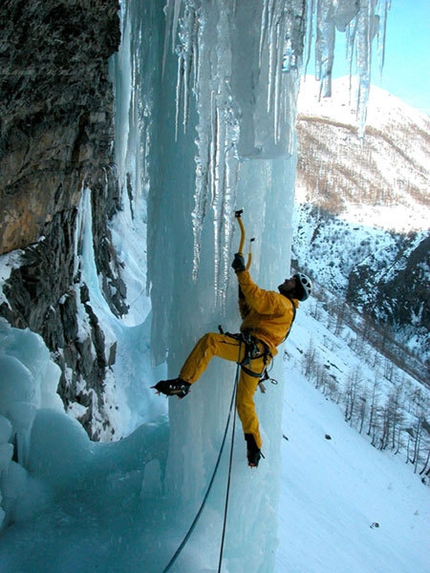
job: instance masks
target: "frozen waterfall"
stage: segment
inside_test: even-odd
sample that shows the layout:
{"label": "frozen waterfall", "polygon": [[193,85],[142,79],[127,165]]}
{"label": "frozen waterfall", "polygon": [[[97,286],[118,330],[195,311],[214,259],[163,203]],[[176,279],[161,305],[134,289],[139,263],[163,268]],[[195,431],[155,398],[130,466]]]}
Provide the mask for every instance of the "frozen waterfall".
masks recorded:
{"label": "frozen waterfall", "polygon": [[[115,67],[117,109],[121,112],[117,144],[119,173],[123,181],[134,181],[132,198],[123,197],[132,204],[140,201],[139,190],[147,192],[148,252],[147,283],[152,305],[151,350],[154,363],[167,362],[169,376],[175,376],[194,343],[205,331],[216,330],[219,323],[232,332],[237,330],[236,288],[230,266],[238,241],[233,214],[236,208],[245,207],[244,220],[250,237],[256,237],[252,275],[261,286],[273,289],[289,272],[289,266],[296,151],[295,132],[296,102],[303,59],[306,24],[311,38],[313,21],[317,29],[315,54],[322,96],[329,96],[336,29],[348,33],[351,62],[355,50],[360,80],[358,104],[364,126],[366,100],[369,87],[372,39],[377,31],[378,10],[386,11],[387,2],[367,1],[359,11],[356,2],[323,0],[315,2],[276,0],[219,1],[169,0],[162,14],[156,2],[122,2],[123,42]],[[211,365],[186,401],[168,403],[171,432],[166,481],[168,491],[191,517],[201,500],[211,474],[222,437],[234,378],[234,367],[217,362]],[[251,478],[244,463],[244,445],[242,437],[237,438],[233,497],[235,501],[230,510],[230,534],[226,554],[226,564],[247,555],[254,571],[272,571],[275,544],[280,405],[281,386],[268,396],[256,398],[265,440],[266,463]],[[261,487],[267,491],[266,502],[255,507],[247,503]],[[221,527],[222,499],[213,504],[213,523]],[[141,181],[137,180],[135,165],[139,165]]]}
{"label": "frozen waterfall", "polygon": [[[243,206],[248,237],[255,237],[252,276],[262,287],[273,288],[289,274],[289,266],[296,146],[294,129],[306,14],[302,2],[266,1],[224,2],[168,2],[164,14],[154,2],[124,2],[122,6],[123,44],[114,65],[117,108],[120,120],[117,124],[117,157],[120,179],[125,183],[132,181],[132,196],[123,194],[131,212],[147,192],[148,289],[152,305],[151,350],[155,363],[167,362],[169,375],[175,376],[192,345],[205,331],[216,330],[219,323],[234,333],[238,329],[237,288],[230,265],[239,240],[233,211]],[[170,440],[166,479],[167,495],[173,497],[183,518],[179,527],[182,534],[200,504],[214,467],[226,422],[236,367],[214,361],[186,400],[169,402]],[[264,452],[268,461],[251,476],[247,466],[245,446],[242,433],[237,431],[224,566],[233,571],[246,570],[272,571],[276,542],[276,525],[282,383],[269,394],[257,398],[259,414],[265,439]],[[214,529],[213,552],[217,550],[222,523],[227,458],[224,454],[209,502],[210,527]],[[265,490],[262,500],[250,505],[259,490]],[[140,182],[133,166],[140,164]],[[282,371],[281,357],[274,369]],[[204,535],[205,525],[196,535]]]}

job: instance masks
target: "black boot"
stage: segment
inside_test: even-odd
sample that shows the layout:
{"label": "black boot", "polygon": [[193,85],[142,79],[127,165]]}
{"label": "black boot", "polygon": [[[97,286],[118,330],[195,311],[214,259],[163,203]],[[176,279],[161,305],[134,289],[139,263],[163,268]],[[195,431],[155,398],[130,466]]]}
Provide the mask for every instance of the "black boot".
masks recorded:
{"label": "black boot", "polygon": [[171,396],[176,395],[180,399],[184,397],[188,394],[191,384],[179,378],[175,379],[159,381],[155,386],[151,387],[156,389],[158,393],[162,393],[167,396]]}
{"label": "black boot", "polygon": [[251,434],[245,434],[245,439],[247,443],[247,451],[248,465],[251,467],[257,467],[260,460],[262,456],[261,450],[257,447],[254,436]]}

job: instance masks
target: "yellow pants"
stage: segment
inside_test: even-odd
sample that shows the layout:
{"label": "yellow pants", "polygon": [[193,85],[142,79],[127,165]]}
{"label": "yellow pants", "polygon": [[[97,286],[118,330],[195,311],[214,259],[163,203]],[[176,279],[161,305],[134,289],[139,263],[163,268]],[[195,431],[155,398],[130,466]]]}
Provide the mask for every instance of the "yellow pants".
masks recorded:
{"label": "yellow pants", "polygon": [[[206,333],[197,343],[184,364],[179,375],[184,380],[192,384],[197,381],[208,365],[211,359],[215,356],[238,363],[242,361],[245,355],[246,348],[244,342],[227,335],[215,333]],[[248,374],[241,369],[237,392],[236,405],[238,414],[242,424],[244,434],[253,434],[258,449],[261,449],[262,441],[259,429],[259,424],[253,397],[259,382],[259,377],[255,377]],[[250,370],[259,374],[263,371],[265,365],[263,356],[250,361],[245,367]],[[259,342],[259,350],[264,353],[264,345]],[[266,366],[271,358],[267,357]]]}

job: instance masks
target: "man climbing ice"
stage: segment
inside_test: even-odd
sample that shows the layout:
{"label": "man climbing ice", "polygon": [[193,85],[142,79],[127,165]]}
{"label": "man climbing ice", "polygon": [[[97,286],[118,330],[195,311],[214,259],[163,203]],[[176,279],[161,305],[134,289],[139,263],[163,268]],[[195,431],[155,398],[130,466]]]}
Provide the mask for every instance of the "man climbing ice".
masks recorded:
{"label": "man climbing ice", "polygon": [[311,293],[312,287],[310,279],[302,273],[298,273],[278,286],[278,292],[263,290],[254,283],[245,265],[244,256],[240,253],[236,253],[232,266],[236,273],[239,285],[239,308],[242,320],[239,334],[207,333],[199,340],[183,365],[178,378],[158,382],[154,387],[157,391],[169,396],[175,395],[182,399],[187,395],[192,384],[198,380],[214,356],[235,362],[241,367],[237,390],[236,405],[238,414],[241,421],[247,445],[248,466],[257,467],[261,456],[262,441],[253,397],[261,378],[272,359],[277,353],[277,348],[286,338],[291,328],[299,302],[307,299]]}

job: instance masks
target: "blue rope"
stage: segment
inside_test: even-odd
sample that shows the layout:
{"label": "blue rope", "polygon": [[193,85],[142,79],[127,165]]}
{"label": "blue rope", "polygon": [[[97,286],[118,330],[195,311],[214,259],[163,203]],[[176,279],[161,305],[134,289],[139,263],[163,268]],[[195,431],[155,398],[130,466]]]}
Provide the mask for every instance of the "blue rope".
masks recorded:
{"label": "blue rope", "polygon": [[[191,535],[200,517],[209,495],[218,469],[225,443],[230,422],[231,414],[234,407],[234,420],[236,416],[235,400],[240,370],[240,363],[237,367],[234,387],[233,391],[226,425],[220,449],[213,473],[203,500],[197,513],[188,531],[180,545],[163,571],[163,573],[168,572],[182,551]],[[228,484],[227,497],[228,493],[230,484],[230,473],[233,448],[233,441],[232,443],[230,457],[230,463]],[[222,543],[222,547],[224,543],[226,519],[227,515],[227,506],[225,510]],[[222,549],[221,547],[220,563],[218,571],[220,571],[222,556]],[[234,424],[233,426],[233,439],[234,437]],[[228,497],[227,499],[226,506],[228,502]]]}

